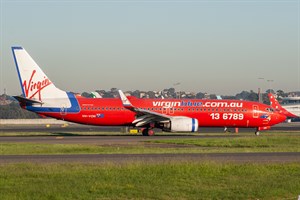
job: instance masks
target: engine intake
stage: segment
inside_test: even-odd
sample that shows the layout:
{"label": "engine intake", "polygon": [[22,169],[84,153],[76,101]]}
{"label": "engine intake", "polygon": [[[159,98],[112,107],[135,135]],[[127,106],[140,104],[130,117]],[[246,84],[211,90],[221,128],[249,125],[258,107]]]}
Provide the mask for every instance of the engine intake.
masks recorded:
{"label": "engine intake", "polygon": [[198,120],[194,118],[182,117],[175,117],[171,119],[170,120],[168,123],[164,124],[164,131],[179,132],[197,132],[198,130]]}

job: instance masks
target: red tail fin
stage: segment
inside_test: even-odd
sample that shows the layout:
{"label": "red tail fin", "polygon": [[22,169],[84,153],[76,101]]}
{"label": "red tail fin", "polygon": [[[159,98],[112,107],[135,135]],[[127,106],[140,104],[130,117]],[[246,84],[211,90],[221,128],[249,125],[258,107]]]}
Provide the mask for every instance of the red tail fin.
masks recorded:
{"label": "red tail fin", "polygon": [[294,118],[297,117],[297,116],[288,111],[279,104],[279,103],[272,93],[269,93],[268,95],[271,105],[274,109],[280,113],[281,113],[287,116],[288,117]]}

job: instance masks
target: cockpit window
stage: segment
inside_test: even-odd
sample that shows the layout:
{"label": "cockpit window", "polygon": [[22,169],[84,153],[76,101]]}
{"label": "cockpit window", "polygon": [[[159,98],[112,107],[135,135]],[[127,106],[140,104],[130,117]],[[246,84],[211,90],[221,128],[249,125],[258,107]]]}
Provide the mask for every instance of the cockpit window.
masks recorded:
{"label": "cockpit window", "polygon": [[274,109],[272,108],[267,108],[265,109],[269,112],[274,112]]}

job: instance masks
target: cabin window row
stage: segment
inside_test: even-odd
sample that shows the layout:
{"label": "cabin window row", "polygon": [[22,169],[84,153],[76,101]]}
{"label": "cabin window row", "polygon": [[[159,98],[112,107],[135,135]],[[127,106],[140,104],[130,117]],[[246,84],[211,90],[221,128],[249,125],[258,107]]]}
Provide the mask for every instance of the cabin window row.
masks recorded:
{"label": "cabin window row", "polygon": [[125,110],[125,108],[115,107],[84,107],[81,109],[86,110],[119,110],[117,111],[121,110]]}
{"label": "cabin window row", "polygon": [[[235,109],[223,108],[225,109],[219,108],[190,108],[186,109],[182,108],[140,108],[138,109],[153,111],[166,111],[167,109],[171,111],[180,111],[197,112],[247,112],[247,110],[245,109]],[[115,107],[84,107],[81,109],[86,110],[105,110],[109,111],[108,110],[112,111],[113,110],[115,111],[126,110],[125,108]]]}
{"label": "cabin window row", "polygon": [[140,108],[140,109],[152,111],[162,111],[162,110],[166,111],[167,109],[171,111],[181,111],[198,112],[247,112],[247,109],[239,109],[223,108],[190,108],[186,109],[182,108]]}

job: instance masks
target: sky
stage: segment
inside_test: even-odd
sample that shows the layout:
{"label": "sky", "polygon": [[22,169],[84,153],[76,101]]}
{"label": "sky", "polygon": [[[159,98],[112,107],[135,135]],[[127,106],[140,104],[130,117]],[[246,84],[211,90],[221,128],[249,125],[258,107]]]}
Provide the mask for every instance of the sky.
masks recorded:
{"label": "sky", "polygon": [[12,57],[11,46],[23,46],[56,86],[64,90],[78,92],[115,88],[125,90],[160,90],[173,87],[177,90],[197,92],[205,92],[223,95],[234,95],[244,90],[253,90],[257,92],[257,88],[290,91],[300,91],[300,0],[185,0],[161,0],[130,0],[124,1],[72,0],[30,0],[0,0],[0,95],[6,89],[7,94],[14,95],[19,95],[21,91],[15,66]]}

